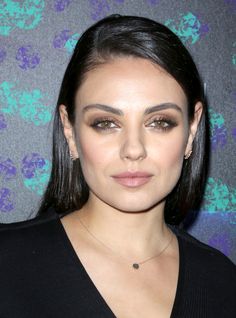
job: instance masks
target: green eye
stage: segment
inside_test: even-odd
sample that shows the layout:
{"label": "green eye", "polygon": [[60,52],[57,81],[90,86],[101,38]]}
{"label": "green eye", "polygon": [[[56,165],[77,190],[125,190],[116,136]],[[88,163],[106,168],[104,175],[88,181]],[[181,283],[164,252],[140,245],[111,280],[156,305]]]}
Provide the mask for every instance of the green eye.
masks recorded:
{"label": "green eye", "polygon": [[165,118],[159,118],[151,121],[148,125],[148,126],[153,128],[157,130],[166,131],[171,129],[176,126],[177,126],[177,123],[175,121]]}
{"label": "green eye", "polygon": [[111,121],[105,120],[107,121],[103,121],[97,124],[97,128],[98,127],[102,129],[106,129],[115,128],[114,122],[113,124]]}
{"label": "green eye", "polygon": [[158,127],[165,128],[169,127],[169,123],[165,122],[167,121],[160,120],[157,120],[153,121],[153,122],[150,126],[154,127]]}
{"label": "green eye", "polygon": [[96,119],[91,125],[94,129],[101,130],[110,130],[118,127],[118,126],[113,120],[105,119]]}

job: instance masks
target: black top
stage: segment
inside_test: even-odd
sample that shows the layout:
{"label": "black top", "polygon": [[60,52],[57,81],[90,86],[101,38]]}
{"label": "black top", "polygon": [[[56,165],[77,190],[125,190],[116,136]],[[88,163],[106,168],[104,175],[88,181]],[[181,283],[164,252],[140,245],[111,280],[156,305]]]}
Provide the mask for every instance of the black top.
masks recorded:
{"label": "black top", "polygon": [[[64,229],[59,217],[51,208],[48,213],[31,220],[16,223],[0,225],[0,318],[87,318],[99,317],[104,318],[114,318],[115,316],[95,286],[76,254]],[[172,311],[171,318],[236,318],[236,266],[225,256],[220,252],[202,243],[183,231],[176,228],[172,228],[178,239],[180,254],[180,260],[178,284],[174,303]]]}

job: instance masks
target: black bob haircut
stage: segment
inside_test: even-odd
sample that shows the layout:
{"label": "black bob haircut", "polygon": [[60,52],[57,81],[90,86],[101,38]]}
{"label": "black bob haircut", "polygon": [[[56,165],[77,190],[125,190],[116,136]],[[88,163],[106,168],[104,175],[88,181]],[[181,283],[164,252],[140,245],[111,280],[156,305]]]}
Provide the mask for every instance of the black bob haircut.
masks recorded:
{"label": "black bob haircut", "polygon": [[131,56],[146,59],[161,67],[179,83],[186,95],[188,103],[188,118],[190,123],[194,116],[194,106],[199,100],[203,105],[203,112],[193,144],[193,154],[188,160],[184,160],[181,177],[173,190],[167,197],[164,214],[166,223],[173,224],[179,224],[185,217],[189,211],[196,211],[199,207],[202,197],[205,181],[206,169],[207,113],[203,89],[199,74],[191,56],[178,37],[165,26],[147,18],[132,16],[111,15],[99,21],[86,30],[78,41],[73,54],[64,75],[55,112],[53,132],[53,148],[51,176],[40,206],[38,214],[44,213],[51,206],[60,214],[68,213],[82,207],[88,199],[89,190],[82,172],[79,159],[71,161],[67,142],[64,136],[62,124],[59,113],[59,105],[64,104],[67,109],[69,120],[73,125],[75,120],[75,96],[87,72],[99,65],[117,57]]}

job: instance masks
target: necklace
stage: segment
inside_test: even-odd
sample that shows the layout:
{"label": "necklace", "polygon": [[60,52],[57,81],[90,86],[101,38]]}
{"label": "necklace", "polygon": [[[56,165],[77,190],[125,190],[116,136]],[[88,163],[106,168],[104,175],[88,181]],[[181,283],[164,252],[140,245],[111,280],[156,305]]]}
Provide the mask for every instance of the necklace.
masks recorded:
{"label": "necklace", "polygon": [[[133,263],[132,266],[135,269],[139,269],[141,264],[143,264],[155,258],[160,256],[160,255],[164,253],[164,252],[170,245],[172,241],[174,236],[172,232],[171,234],[171,238],[170,239],[161,251],[159,251],[159,253],[146,259],[142,261]],[[78,218],[80,223],[87,232],[97,241],[101,244],[107,249],[111,251],[111,252],[115,254],[115,252],[103,242],[94,235],[82,221],[80,218]],[[120,255],[123,259],[125,257],[121,255]],[[117,252],[116,254],[118,254]]]}

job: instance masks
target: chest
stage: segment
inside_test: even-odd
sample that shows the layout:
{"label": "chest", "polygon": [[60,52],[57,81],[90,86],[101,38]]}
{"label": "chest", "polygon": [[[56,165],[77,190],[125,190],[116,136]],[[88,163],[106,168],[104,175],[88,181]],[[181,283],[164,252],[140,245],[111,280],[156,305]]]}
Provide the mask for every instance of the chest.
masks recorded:
{"label": "chest", "polygon": [[116,317],[121,318],[157,317],[164,318],[170,317],[175,299],[178,277],[178,259],[171,259],[153,262],[142,264],[139,269],[133,269],[131,264],[124,262],[120,262],[108,255],[105,259],[96,255],[86,256],[80,251],[79,256],[88,275],[99,293]]}

